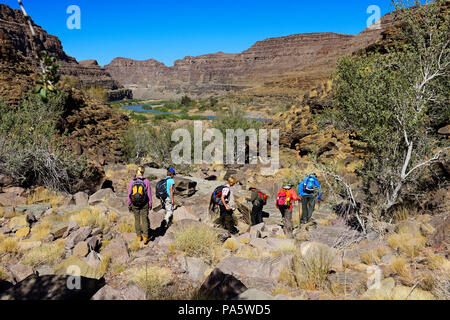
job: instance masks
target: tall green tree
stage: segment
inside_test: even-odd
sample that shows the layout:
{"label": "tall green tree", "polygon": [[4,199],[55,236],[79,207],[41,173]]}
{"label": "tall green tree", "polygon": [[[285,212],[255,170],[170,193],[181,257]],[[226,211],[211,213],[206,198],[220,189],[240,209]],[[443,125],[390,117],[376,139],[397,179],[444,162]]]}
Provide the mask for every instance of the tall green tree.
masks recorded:
{"label": "tall green tree", "polygon": [[449,116],[449,72],[450,60],[449,51],[450,35],[448,11],[445,7],[445,0],[427,1],[423,4],[419,1],[394,0],[395,12],[402,23],[397,29],[398,33],[395,45],[386,48],[387,52],[370,53],[363,56],[344,57],[339,61],[334,86],[335,117],[340,125],[352,132],[356,133],[362,141],[366,143],[369,154],[361,174],[367,186],[374,190],[373,199],[380,204],[381,212],[386,213],[399,203],[403,194],[408,191],[413,193],[418,190],[417,184],[424,169],[448,155],[449,145],[440,143],[433,134],[433,124],[448,122]]}

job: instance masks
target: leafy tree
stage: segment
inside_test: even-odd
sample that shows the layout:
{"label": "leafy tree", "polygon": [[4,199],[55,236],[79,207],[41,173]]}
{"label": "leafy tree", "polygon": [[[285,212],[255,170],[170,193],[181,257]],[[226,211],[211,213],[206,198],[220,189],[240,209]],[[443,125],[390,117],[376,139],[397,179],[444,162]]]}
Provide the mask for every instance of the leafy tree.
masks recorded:
{"label": "leafy tree", "polygon": [[417,184],[425,169],[445,156],[449,149],[448,145],[440,145],[433,133],[432,127],[437,123],[449,122],[449,72],[450,60],[449,51],[450,35],[448,10],[443,9],[444,1],[426,1],[426,5],[420,5],[420,1],[393,0],[395,11],[402,23],[398,30],[398,38],[394,45],[386,48],[387,53],[372,53],[362,56],[343,57],[339,62],[334,83],[334,117],[342,127],[356,133],[361,140],[366,143],[369,152],[364,169],[360,172],[368,189],[377,191],[372,195],[374,200],[381,204],[381,212],[386,213],[399,203],[403,194],[408,191],[414,193],[418,191]]}

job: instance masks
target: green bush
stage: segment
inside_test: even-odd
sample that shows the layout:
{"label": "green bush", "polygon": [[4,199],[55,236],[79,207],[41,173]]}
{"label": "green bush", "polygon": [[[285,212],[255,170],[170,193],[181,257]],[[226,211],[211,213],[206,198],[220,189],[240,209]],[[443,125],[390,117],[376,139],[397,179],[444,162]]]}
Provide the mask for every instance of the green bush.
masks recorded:
{"label": "green bush", "polygon": [[25,186],[34,185],[42,185],[50,189],[64,191],[69,191],[71,187],[83,173],[86,168],[85,159],[76,156],[67,149],[64,136],[59,133],[56,127],[56,123],[63,116],[68,97],[67,93],[58,93],[49,96],[45,104],[38,95],[29,95],[18,108],[10,108],[0,101],[0,112],[1,116],[0,125],[0,173],[12,178],[16,184]]}

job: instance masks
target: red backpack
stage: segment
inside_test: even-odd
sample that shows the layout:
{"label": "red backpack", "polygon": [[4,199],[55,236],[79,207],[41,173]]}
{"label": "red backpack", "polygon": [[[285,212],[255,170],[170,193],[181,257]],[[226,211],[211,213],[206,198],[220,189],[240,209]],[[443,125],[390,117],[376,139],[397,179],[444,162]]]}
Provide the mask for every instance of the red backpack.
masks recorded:
{"label": "red backpack", "polygon": [[281,189],[277,197],[277,205],[280,206],[290,206],[291,204],[291,200],[289,196],[289,190]]}
{"label": "red backpack", "polygon": [[255,190],[252,192],[256,192],[263,203],[265,205],[267,204],[267,200],[268,198],[267,194],[264,193],[258,190]]}

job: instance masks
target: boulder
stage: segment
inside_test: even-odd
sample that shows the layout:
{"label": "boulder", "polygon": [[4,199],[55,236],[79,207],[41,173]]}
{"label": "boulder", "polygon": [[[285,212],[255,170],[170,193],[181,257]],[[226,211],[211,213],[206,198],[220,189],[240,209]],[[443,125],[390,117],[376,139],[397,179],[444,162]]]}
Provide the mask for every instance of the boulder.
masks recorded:
{"label": "boulder", "polygon": [[87,256],[89,252],[89,250],[88,243],[84,241],[77,243],[73,250],[72,254],[77,257],[78,257],[82,258]]}
{"label": "boulder", "polygon": [[115,289],[108,285],[105,285],[104,287],[99,290],[96,294],[92,296],[91,300],[97,301],[108,300],[110,301],[115,300],[123,300],[120,291]]}
{"label": "boulder", "polygon": [[85,262],[91,267],[95,269],[99,269],[101,266],[102,256],[97,253],[93,251],[91,251],[86,257],[82,259]]}
{"label": "boulder", "polygon": [[260,238],[261,236],[261,232],[263,232],[266,224],[262,223],[254,226],[252,226],[250,228],[250,235],[252,239],[256,238]]}
{"label": "boulder", "polygon": [[88,203],[90,206],[94,206],[99,204],[108,202],[109,200],[117,198],[116,194],[114,193],[112,189],[108,188],[106,189],[102,189],[96,192],[96,193],[89,197]]}
{"label": "boulder", "polygon": [[53,225],[50,233],[53,234],[54,238],[57,239],[62,238],[63,236],[68,230],[69,223],[67,222],[61,222]]}
{"label": "boulder", "polygon": [[65,260],[55,267],[55,275],[67,275],[80,276],[88,278],[97,279],[101,279],[103,276],[98,269],[96,269],[87,264],[86,262],[75,256],[72,256]]}
{"label": "boulder", "polygon": [[430,292],[422,290],[418,288],[412,288],[404,286],[398,286],[393,289],[393,290],[391,294],[392,299],[395,300],[436,300],[436,297]]}
{"label": "boulder", "polygon": [[121,293],[123,300],[136,301],[140,301],[147,300],[146,297],[146,292],[142,289],[135,285],[131,285],[122,290]]}
{"label": "boulder", "polygon": [[100,249],[101,243],[101,236],[97,235],[94,236],[86,240],[89,251],[97,251]]}
{"label": "boulder", "polygon": [[70,220],[67,226],[67,229],[65,233],[64,231],[63,238],[67,238],[71,233],[78,230],[79,228],[78,223],[74,220]]}
{"label": "boulder", "polygon": [[20,196],[17,192],[10,192],[8,193],[0,193],[0,207],[14,207],[22,205],[26,205],[27,201],[27,198],[25,197]]}
{"label": "boulder", "polygon": [[274,297],[260,290],[256,289],[250,289],[240,294],[235,300],[243,300],[258,301],[275,300]]}
{"label": "boulder", "polygon": [[204,279],[205,273],[208,268],[208,266],[204,263],[202,259],[190,257],[186,257],[186,268],[187,274],[189,279],[193,281],[201,281]]}
{"label": "boulder", "polygon": [[200,217],[198,215],[194,214],[193,210],[189,207],[178,207],[174,212],[174,221],[187,220],[194,220],[199,221],[200,219]]}
{"label": "boulder", "polygon": [[40,265],[42,266],[38,266],[35,270],[36,275],[39,276],[54,275],[54,269],[52,267],[45,265]]}
{"label": "boulder", "polygon": [[44,214],[47,210],[51,209],[51,205],[49,204],[32,204],[34,205],[21,206],[17,206],[14,210],[18,213],[25,214],[29,214],[33,216],[34,216],[34,220],[37,221],[41,219]]}
{"label": "boulder", "polygon": [[88,226],[86,226],[74,231],[67,237],[65,241],[65,245],[66,249],[73,249],[78,243],[86,240],[89,236],[91,234],[92,228]]}
{"label": "boulder", "polygon": [[17,283],[23,280],[34,273],[32,267],[21,264],[14,264],[16,265],[11,265],[7,268],[11,274],[13,282],[13,283]]}
{"label": "boulder", "polygon": [[14,231],[16,231],[21,228],[28,227],[28,223],[26,217],[26,215],[20,215],[22,216],[18,216],[11,219],[9,223],[9,227]]}
{"label": "boulder", "polygon": [[175,178],[175,184],[174,186],[175,190],[175,194],[180,197],[185,198],[190,197],[195,194],[196,190],[197,182],[184,178]]}
{"label": "boulder", "polygon": [[395,287],[395,280],[392,278],[388,278],[381,281],[379,288],[372,288],[367,290],[361,297],[362,299],[369,300],[387,300],[391,299],[392,295],[392,292]]}
{"label": "boulder", "polygon": [[84,192],[78,192],[73,196],[75,203],[76,206],[79,207],[87,207],[89,204],[89,195]]}
{"label": "boulder", "polygon": [[103,255],[107,254],[111,254],[111,259],[113,263],[124,264],[128,263],[130,259],[130,258],[127,246],[125,241],[123,240],[115,240],[115,241],[108,245],[102,252]]}
{"label": "boulder", "polygon": [[231,275],[223,273],[220,269],[216,268],[212,272],[207,278],[200,288],[199,293],[200,297],[206,300],[229,300],[234,298],[238,296],[243,292],[247,291],[247,287],[240,281]]}
{"label": "boulder", "polygon": [[335,247],[335,246],[352,240],[353,239],[358,239],[362,240],[363,236],[357,231],[344,226],[336,225],[338,226],[326,226],[318,225],[316,229],[309,231],[308,241],[311,241],[324,244],[330,247]]}
{"label": "boulder", "polygon": [[30,300],[36,301],[43,300],[88,300],[100,289],[105,285],[104,279],[97,280],[80,277],[79,280],[79,289],[76,287],[72,289],[67,285],[75,283],[72,278],[65,276],[46,275],[40,277],[36,275],[31,275],[19,283],[0,294],[0,300],[17,300],[21,301]]}

